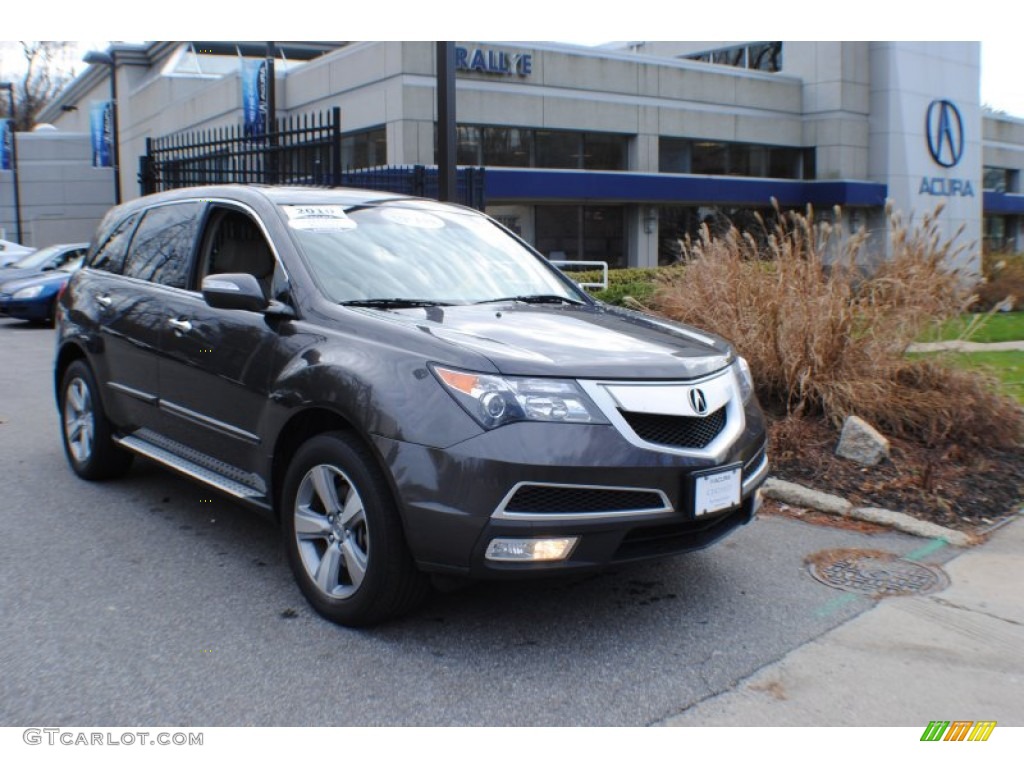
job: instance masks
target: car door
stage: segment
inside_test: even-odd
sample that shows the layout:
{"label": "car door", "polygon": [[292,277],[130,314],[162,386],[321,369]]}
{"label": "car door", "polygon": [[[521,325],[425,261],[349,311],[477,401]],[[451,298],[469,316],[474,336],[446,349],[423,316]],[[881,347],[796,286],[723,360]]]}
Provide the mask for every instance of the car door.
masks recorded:
{"label": "car door", "polygon": [[151,419],[157,402],[158,376],[157,354],[159,328],[153,325],[150,299],[131,281],[126,281],[122,273],[130,241],[141,216],[135,212],[114,225],[75,284],[75,312],[88,320],[83,323],[93,337],[91,362],[96,369],[97,379],[105,383],[102,394],[106,408],[114,423],[126,431],[134,430],[139,424]]}
{"label": "car door", "polygon": [[283,271],[254,213],[226,204],[212,204],[199,237],[191,292],[174,296],[163,341],[160,377],[161,408],[168,414],[168,434],[172,439],[245,473],[241,480],[259,488],[263,483],[253,475],[258,466],[261,447],[261,423],[268,404],[268,390],[278,355],[278,334],[286,320],[251,311],[215,309],[206,304],[199,290],[203,276],[220,273],[247,273],[256,276],[269,299],[283,280]]}

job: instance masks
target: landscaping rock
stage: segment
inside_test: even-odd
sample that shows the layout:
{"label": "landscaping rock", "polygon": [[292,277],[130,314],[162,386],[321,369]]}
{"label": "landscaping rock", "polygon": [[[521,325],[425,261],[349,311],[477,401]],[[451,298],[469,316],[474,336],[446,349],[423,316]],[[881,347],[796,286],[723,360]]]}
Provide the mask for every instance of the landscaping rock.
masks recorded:
{"label": "landscaping rock", "polygon": [[835,453],[839,456],[867,466],[874,466],[890,456],[890,445],[888,440],[869,424],[861,418],[851,415],[845,420]]}

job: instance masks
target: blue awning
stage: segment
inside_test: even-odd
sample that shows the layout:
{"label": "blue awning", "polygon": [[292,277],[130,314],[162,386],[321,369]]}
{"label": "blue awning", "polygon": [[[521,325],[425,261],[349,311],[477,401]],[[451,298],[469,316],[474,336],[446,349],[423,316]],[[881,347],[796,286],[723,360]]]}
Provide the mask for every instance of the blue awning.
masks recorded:
{"label": "blue awning", "polygon": [[985,215],[1024,215],[1024,194],[1016,194],[991,191],[985,191],[983,195],[983,210]]}
{"label": "blue awning", "polygon": [[487,202],[513,201],[532,202],[580,202],[664,204],[713,204],[769,206],[773,197],[784,207],[804,206],[809,203],[817,207],[858,207],[885,206],[887,185],[874,182],[843,180],[815,181],[650,173],[504,168],[491,166],[486,169],[485,183]]}

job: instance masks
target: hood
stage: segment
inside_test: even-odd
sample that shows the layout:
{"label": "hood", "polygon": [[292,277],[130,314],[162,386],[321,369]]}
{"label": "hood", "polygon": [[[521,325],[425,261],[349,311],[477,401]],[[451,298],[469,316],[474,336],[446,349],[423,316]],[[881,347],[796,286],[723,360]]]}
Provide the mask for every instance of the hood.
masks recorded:
{"label": "hood", "polygon": [[0,284],[2,284],[18,280],[43,276],[52,274],[54,270],[41,270],[37,268],[14,268],[7,266],[0,269]]}
{"label": "hood", "polygon": [[[57,270],[53,270],[43,273],[35,273],[34,276],[0,282],[0,293],[12,294],[21,289],[38,285],[51,285],[58,287],[69,280],[73,273]],[[0,281],[4,276],[0,273]]]}
{"label": "hood", "polygon": [[537,375],[576,378],[651,379],[692,379],[724,368],[733,358],[732,348],[722,339],[686,326],[636,312],[603,306],[528,305],[508,303],[395,310],[386,313],[391,319],[414,326],[440,340],[485,356],[500,372],[511,375]]}

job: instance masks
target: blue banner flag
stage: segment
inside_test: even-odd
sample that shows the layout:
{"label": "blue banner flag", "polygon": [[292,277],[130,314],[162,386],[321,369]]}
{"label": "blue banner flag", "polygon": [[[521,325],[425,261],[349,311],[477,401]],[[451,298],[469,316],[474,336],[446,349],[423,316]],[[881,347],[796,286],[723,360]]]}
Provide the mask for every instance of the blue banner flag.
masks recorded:
{"label": "blue banner flag", "polygon": [[9,119],[4,119],[0,121],[0,170],[12,170],[13,164],[14,123]]}
{"label": "blue banner flag", "polygon": [[242,68],[242,97],[245,135],[252,137],[262,137],[266,130],[267,108],[267,60],[244,60]]}
{"label": "blue banner flag", "polygon": [[109,101],[94,101],[90,107],[90,119],[92,150],[92,167],[113,167],[113,103]]}

